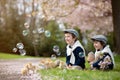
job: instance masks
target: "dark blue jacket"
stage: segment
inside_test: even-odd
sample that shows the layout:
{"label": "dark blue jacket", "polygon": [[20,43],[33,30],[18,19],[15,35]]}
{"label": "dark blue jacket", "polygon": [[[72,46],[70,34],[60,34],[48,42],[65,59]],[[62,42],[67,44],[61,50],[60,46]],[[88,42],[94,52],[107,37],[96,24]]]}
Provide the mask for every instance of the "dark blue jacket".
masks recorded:
{"label": "dark blue jacket", "polygon": [[85,66],[85,59],[84,52],[82,48],[78,46],[79,47],[76,47],[73,51],[73,53],[75,57],[75,62],[76,63],[72,64],[70,62],[71,55],[69,56],[68,57],[66,53],[66,64],[69,65],[69,64],[72,65],[81,66],[84,70]]}

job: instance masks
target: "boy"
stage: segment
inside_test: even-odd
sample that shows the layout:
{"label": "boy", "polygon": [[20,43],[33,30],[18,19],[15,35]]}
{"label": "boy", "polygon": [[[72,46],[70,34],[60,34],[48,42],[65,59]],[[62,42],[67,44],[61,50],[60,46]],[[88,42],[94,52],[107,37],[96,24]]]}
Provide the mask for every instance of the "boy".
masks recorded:
{"label": "boy", "polygon": [[103,35],[96,35],[92,37],[91,40],[93,41],[93,45],[96,51],[95,52],[95,59],[93,63],[91,63],[91,68],[94,69],[110,70],[112,70],[115,64],[113,54],[110,48],[109,49],[109,45],[107,45],[107,38]]}
{"label": "boy", "polygon": [[67,43],[66,50],[66,60],[67,68],[70,69],[75,69],[73,68],[80,69],[84,69],[85,67],[85,51],[83,47],[79,41],[78,39],[79,35],[77,31],[73,29],[66,29],[65,31],[64,29],[65,42]]}

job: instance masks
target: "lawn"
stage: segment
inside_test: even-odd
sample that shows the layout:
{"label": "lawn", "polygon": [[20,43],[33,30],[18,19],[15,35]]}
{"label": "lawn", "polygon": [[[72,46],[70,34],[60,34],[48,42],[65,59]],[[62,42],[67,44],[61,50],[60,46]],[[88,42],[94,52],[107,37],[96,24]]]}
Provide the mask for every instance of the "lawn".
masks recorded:
{"label": "lawn", "polygon": [[28,58],[32,56],[24,56],[16,55],[8,53],[0,53],[0,59],[11,59],[24,58]]}
{"label": "lawn", "polygon": [[[116,55],[115,58],[116,66],[114,70],[108,71],[98,71],[100,70],[93,71],[89,69],[89,66],[87,62],[86,63],[86,68],[88,69],[84,70],[70,70],[62,69],[64,70],[56,68],[55,69],[41,70],[39,71],[42,76],[43,80],[120,80],[120,55]],[[65,58],[61,58],[59,59],[65,60]]]}
{"label": "lawn", "polygon": [[[89,66],[87,62],[86,63],[86,68],[88,69],[84,70],[69,70],[56,68],[52,69],[44,70],[39,70],[40,75],[42,76],[42,80],[120,80],[120,55],[115,55],[114,58],[115,56],[115,61],[116,65],[115,69],[114,69],[110,71],[101,71],[97,70],[95,71],[89,70]],[[10,59],[23,58],[27,58],[31,56],[26,56],[14,55],[10,54],[0,53],[0,59]],[[58,58],[60,59],[64,61],[65,61],[65,57],[61,57],[63,58]]]}

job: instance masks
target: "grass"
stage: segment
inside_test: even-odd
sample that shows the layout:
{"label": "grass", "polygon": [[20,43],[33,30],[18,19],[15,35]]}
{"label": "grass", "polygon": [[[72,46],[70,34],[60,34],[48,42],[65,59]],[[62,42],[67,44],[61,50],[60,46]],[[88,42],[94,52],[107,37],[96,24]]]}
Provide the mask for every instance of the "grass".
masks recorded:
{"label": "grass", "polygon": [[8,53],[0,53],[0,59],[12,59],[23,58],[27,58],[32,56],[24,56],[16,55]]}
{"label": "grass", "polygon": [[55,68],[57,69],[45,70],[41,70],[40,72],[43,77],[42,76],[43,80],[120,80],[119,73],[120,75],[120,72],[116,71],[112,70],[114,71],[109,71],[105,72],[96,70],[98,71],[84,70],[85,71],[74,70],[68,70],[64,69],[62,70]]}
{"label": "grass", "polygon": [[[86,66],[87,70],[69,70],[56,68],[52,69],[44,70],[40,70],[39,72],[42,77],[42,80],[120,80],[120,55],[115,55],[114,58],[115,56],[115,61],[116,65],[115,69],[114,69],[110,71],[101,71],[97,70],[95,71],[89,70],[89,66],[87,62],[86,61]],[[27,58],[31,56],[23,56],[10,54],[0,53],[0,59],[10,59],[23,58]],[[60,59],[64,61],[65,61],[65,60],[64,56],[63,58],[58,58]]]}
{"label": "grass", "polygon": [[[120,80],[120,55],[116,55],[115,58],[116,66],[113,70],[109,71],[103,71],[97,70],[95,71],[89,70],[89,66],[90,67],[86,61],[86,66],[87,70],[70,70],[62,69],[64,70],[56,68],[55,69],[41,70],[39,71],[42,76],[42,79],[45,80]],[[61,58],[59,59],[65,60],[65,58]]]}

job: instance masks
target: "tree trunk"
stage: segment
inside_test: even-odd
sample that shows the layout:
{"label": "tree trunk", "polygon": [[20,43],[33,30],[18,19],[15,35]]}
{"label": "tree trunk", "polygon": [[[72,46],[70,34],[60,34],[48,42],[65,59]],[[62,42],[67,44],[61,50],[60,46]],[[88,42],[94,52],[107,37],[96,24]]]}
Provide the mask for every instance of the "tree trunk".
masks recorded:
{"label": "tree trunk", "polygon": [[115,48],[115,52],[118,54],[120,54],[120,0],[112,0],[112,4],[113,16],[114,32],[114,40]]}

